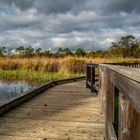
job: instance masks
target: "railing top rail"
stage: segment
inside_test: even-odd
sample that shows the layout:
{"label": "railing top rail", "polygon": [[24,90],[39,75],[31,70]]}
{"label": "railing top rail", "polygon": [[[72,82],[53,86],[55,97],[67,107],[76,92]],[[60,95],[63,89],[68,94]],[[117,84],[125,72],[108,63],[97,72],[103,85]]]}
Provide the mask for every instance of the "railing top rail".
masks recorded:
{"label": "railing top rail", "polygon": [[140,66],[140,62],[129,63],[127,62],[117,62],[113,63],[87,63],[85,64],[89,67],[97,67],[101,64],[105,64],[116,65],[122,65],[124,66],[129,65],[127,66],[132,65],[139,64]]}
{"label": "railing top rail", "polygon": [[140,64],[140,62],[130,62],[132,63],[126,62],[112,62],[114,63],[110,62],[112,63],[105,63],[103,64],[107,64],[120,65],[129,65],[136,64]]}
{"label": "railing top rail", "polygon": [[139,68],[135,68],[123,66],[116,65],[118,66],[114,65],[104,64],[100,64],[99,66],[109,69],[122,75],[138,83],[140,83],[140,69]]}

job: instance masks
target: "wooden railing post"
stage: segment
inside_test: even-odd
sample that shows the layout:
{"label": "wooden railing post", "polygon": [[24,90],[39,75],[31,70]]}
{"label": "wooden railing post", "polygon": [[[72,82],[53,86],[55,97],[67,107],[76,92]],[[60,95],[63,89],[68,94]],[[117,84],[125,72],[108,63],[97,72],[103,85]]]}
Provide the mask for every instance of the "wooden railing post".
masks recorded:
{"label": "wooden railing post", "polygon": [[119,97],[119,130],[118,132],[119,136],[119,140],[140,140],[140,116],[139,112],[136,111],[128,100],[129,99],[126,99],[120,92]]}
{"label": "wooden railing post", "polygon": [[105,76],[105,95],[106,105],[106,109],[107,121],[114,122],[114,86],[110,80]]}
{"label": "wooden railing post", "polygon": [[91,92],[95,91],[94,87],[95,83],[95,68],[93,67],[91,67]]}
{"label": "wooden railing post", "polygon": [[[105,130],[106,136],[106,140],[114,140],[116,139],[115,132],[114,133],[111,132],[114,131],[112,123],[114,122],[114,86],[110,80],[109,80],[105,74],[104,75],[104,86],[103,84],[104,88],[105,104],[105,126],[106,132]],[[112,135],[113,133],[114,135]]]}
{"label": "wooden railing post", "polygon": [[86,67],[86,87],[89,88],[88,82],[90,75],[89,71],[90,69],[87,65]]}
{"label": "wooden railing post", "polygon": [[104,107],[105,102],[104,104],[105,101],[104,92],[105,85],[104,87],[104,74],[100,68],[99,66],[99,86],[98,95],[100,100],[102,104],[102,109],[104,112],[105,106]]}
{"label": "wooden railing post", "polygon": [[98,86],[97,88],[98,85],[95,85],[96,80],[95,77],[96,79],[95,75],[96,77],[95,73],[95,69],[98,68],[98,64],[93,64],[95,65],[90,64],[86,64],[86,87],[91,89],[91,92],[97,91],[98,90]]}

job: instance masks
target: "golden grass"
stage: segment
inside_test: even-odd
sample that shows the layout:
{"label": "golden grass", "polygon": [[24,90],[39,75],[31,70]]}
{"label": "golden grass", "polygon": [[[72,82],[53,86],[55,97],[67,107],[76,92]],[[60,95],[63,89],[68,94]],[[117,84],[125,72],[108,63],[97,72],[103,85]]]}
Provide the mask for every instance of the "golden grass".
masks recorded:
{"label": "golden grass", "polygon": [[29,58],[10,58],[6,57],[4,58],[0,58],[0,69],[3,70],[32,70],[36,71],[53,72],[60,72],[66,74],[71,73],[69,74],[84,73],[85,71],[85,64],[89,62],[103,63],[120,62],[128,63],[129,62],[131,63],[140,61],[140,59],[129,58],[123,59],[125,58],[94,58],[74,57],[56,58],[37,57]]}

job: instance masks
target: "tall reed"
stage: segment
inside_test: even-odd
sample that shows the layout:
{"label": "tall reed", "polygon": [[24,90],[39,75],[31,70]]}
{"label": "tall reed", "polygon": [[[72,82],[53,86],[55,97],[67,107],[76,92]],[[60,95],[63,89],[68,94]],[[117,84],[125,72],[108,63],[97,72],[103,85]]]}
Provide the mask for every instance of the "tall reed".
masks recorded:
{"label": "tall reed", "polygon": [[30,58],[10,58],[6,57],[4,58],[0,58],[0,69],[3,70],[29,70],[40,71],[49,72],[53,72],[70,73],[70,74],[77,73],[84,73],[85,71],[85,63],[90,62],[97,62],[101,63],[110,62],[135,62],[139,61],[140,63],[140,59],[129,58],[123,59],[125,58],[86,58],[80,57],[82,58],[75,57],[57,58],[36,57]]}

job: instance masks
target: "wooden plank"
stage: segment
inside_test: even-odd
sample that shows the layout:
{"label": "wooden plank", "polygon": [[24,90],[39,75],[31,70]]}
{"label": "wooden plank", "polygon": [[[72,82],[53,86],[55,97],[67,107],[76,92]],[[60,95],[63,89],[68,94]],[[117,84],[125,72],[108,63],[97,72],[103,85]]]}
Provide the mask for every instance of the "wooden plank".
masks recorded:
{"label": "wooden plank", "polygon": [[[10,140],[8,139],[14,140],[18,139],[19,140],[24,140],[28,138],[38,140],[43,140],[44,138],[51,139],[65,140],[67,139],[88,140],[86,139],[100,140],[104,140],[104,116],[101,112],[101,106],[98,97],[93,96],[88,89],[85,88],[85,81],[78,81],[80,82],[70,83],[63,85],[56,86],[52,89],[47,90],[41,94],[31,99],[12,110],[0,116],[0,140]],[[71,91],[73,86],[78,87]],[[80,95],[80,91],[85,91],[81,93],[83,95]],[[62,89],[67,92],[61,91]]]}
{"label": "wooden plank", "polygon": [[39,94],[53,86],[56,85],[67,83],[75,81],[77,81],[85,79],[85,76],[80,76],[82,77],[71,78],[59,80],[52,81],[47,83],[48,84],[42,85],[41,86],[31,90],[31,91],[25,93],[15,97],[11,99],[4,101],[6,102],[0,103],[0,114],[2,114],[7,111],[26,101],[31,98],[34,97],[34,96]]}

